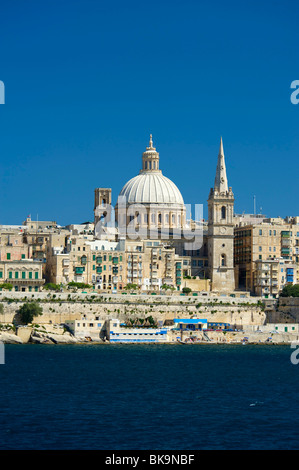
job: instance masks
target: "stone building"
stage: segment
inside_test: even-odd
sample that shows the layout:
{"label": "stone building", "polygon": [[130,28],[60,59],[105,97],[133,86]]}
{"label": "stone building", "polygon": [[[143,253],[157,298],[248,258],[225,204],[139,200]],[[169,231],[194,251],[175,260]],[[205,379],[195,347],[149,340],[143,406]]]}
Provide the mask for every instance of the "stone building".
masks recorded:
{"label": "stone building", "polygon": [[254,290],[255,294],[264,298],[277,298],[283,287],[290,284],[292,285],[297,283],[298,269],[298,265],[287,260],[281,259],[270,259],[264,260],[260,259],[255,261],[255,269],[253,275]]}
{"label": "stone building", "polygon": [[36,292],[40,290],[43,285],[45,281],[43,277],[43,266],[42,262],[31,260],[33,259],[23,259],[19,260],[0,261],[0,284],[7,283],[12,285],[12,289],[17,292]]}
{"label": "stone building", "polygon": [[299,217],[285,219],[279,218],[265,218],[261,223],[255,224],[240,224],[234,227],[234,249],[235,271],[238,286],[252,292],[255,292],[255,273],[257,265],[256,261],[266,261],[273,260],[298,264],[299,258]]}
{"label": "stone building", "polygon": [[[186,209],[182,195],[176,185],[161,173],[159,154],[153,144],[152,135],[149,144],[142,156],[142,168],[139,174],[128,181],[120,191],[115,209],[115,232],[111,231],[111,235],[119,239],[140,241],[149,240],[159,240],[172,247],[176,256],[181,258],[179,264],[188,263],[188,276],[192,275],[204,279],[210,279],[212,290],[227,292],[234,291],[235,287],[233,252],[234,222],[234,196],[232,190],[228,185],[225,164],[222,139],[221,139],[214,187],[211,190],[208,202],[209,212],[208,225],[203,221],[186,221]],[[95,193],[95,225],[102,226],[101,235],[96,231],[95,236],[101,238],[105,232],[103,228],[106,222],[111,222],[111,214],[109,210],[111,199],[111,189],[103,188],[96,188]],[[195,244],[191,242],[194,229],[201,233],[200,243]],[[160,272],[159,278],[163,283],[163,276]],[[147,266],[152,265],[148,257]],[[149,279],[147,271],[145,278]],[[168,276],[164,274],[164,281]]]}

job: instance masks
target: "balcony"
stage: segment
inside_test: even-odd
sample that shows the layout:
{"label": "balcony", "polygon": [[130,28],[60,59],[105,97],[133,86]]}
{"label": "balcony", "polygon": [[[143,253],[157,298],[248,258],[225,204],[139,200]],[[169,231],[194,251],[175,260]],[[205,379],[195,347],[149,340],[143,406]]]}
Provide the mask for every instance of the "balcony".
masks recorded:
{"label": "balcony", "polygon": [[84,268],[82,267],[75,267],[75,273],[76,275],[80,274],[79,275],[84,273]]}
{"label": "balcony", "polygon": [[289,238],[291,236],[291,232],[289,231],[282,231],[281,234],[281,238]]}

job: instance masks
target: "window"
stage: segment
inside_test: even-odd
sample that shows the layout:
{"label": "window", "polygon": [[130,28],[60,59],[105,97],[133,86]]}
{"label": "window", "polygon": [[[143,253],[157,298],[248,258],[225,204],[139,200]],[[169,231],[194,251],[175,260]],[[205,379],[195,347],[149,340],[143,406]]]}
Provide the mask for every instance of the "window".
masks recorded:
{"label": "window", "polygon": [[22,272],[22,279],[25,279],[26,277],[26,273],[24,272]]}
{"label": "window", "polygon": [[227,255],[223,254],[221,256],[221,266],[226,266],[226,256]]}
{"label": "window", "polygon": [[25,254],[22,254],[21,257],[21,259],[25,259]]}
{"label": "window", "polygon": [[259,235],[262,235],[262,230],[260,228],[259,233]]}
{"label": "window", "polygon": [[32,279],[32,272],[29,272],[29,279]]}
{"label": "window", "polygon": [[35,272],[35,279],[38,279],[38,272]]}
{"label": "window", "polygon": [[15,279],[18,279],[18,274],[19,274],[16,270],[15,275]]}
{"label": "window", "polygon": [[224,206],[222,206],[221,211],[221,218],[224,219],[226,218],[226,207]]}
{"label": "window", "polygon": [[260,245],[259,247],[259,251],[261,252],[262,251],[262,247]]}
{"label": "window", "polygon": [[11,258],[11,254],[9,253],[7,253],[7,260],[10,260]]}

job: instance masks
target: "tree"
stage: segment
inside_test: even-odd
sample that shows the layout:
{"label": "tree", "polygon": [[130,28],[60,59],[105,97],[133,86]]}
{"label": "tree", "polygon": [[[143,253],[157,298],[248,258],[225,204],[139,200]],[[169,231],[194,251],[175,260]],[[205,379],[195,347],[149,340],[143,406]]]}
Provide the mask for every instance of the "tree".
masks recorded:
{"label": "tree", "polygon": [[76,282],[72,281],[68,283],[68,286],[71,287],[80,288],[78,289],[85,288],[92,288],[92,285],[87,284],[82,282]]}
{"label": "tree", "polygon": [[32,323],[33,319],[38,316],[42,314],[43,310],[41,306],[36,302],[27,302],[21,306],[17,312],[20,316],[20,319],[22,323],[27,325],[28,323]]}
{"label": "tree", "polygon": [[163,284],[162,286],[161,284],[161,289],[166,290],[174,290],[176,289],[172,286],[167,284]]}
{"label": "tree", "polygon": [[59,284],[52,283],[48,283],[43,286],[43,289],[48,290],[52,290],[59,291],[61,287]]}
{"label": "tree", "polygon": [[182,293],[189,294],[192,290],[192,289],[188,287],[183,287],[182,291],[184,292]]}
{"label": "tree", "polygon": [[125,287],[126,290],[136,290],[138,289],[138,285],[133,283],[128,283]]}
{"label": "tree", "polygon": [[0,286],[1,290],[2,289],[12,290],[13,286],[12,284],[8,283],[1,283]]}
{"label": "tree", "polygon": [[299,284],[294,284],[296,285],[285,285],[280,295],[282,297],[299,297]]}

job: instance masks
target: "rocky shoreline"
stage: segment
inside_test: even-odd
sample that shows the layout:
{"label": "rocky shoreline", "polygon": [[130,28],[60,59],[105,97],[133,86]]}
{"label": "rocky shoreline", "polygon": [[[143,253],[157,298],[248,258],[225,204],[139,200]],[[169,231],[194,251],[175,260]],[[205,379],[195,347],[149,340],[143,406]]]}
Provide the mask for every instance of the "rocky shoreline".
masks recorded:
{"label": "rocky shoreline", "polygon": [[[31,327],[22,327],[16,331],[8,330],[0,332],[0,343],[7,344],[45,344],[59,345],[63,344],[67,345],[92,343],[95,344],[111,344],[107,341],[100,340],[96,341],[88,339],[77,338],[68,331],[60,331],[56,332],[46,330],[42,331],[36,330]],[[244,331],[227,333],[219,331],[208,332],[210,341],[202,339],[195,344],[252,344],[261,345],[265,344],[280,345],[290,345],[295,342],[299,342],[299,336],[295,334],[277,333],[273,334],[258,332],[248,332]],[[163,344],[180,344],[177,340],[166,342]]]}

